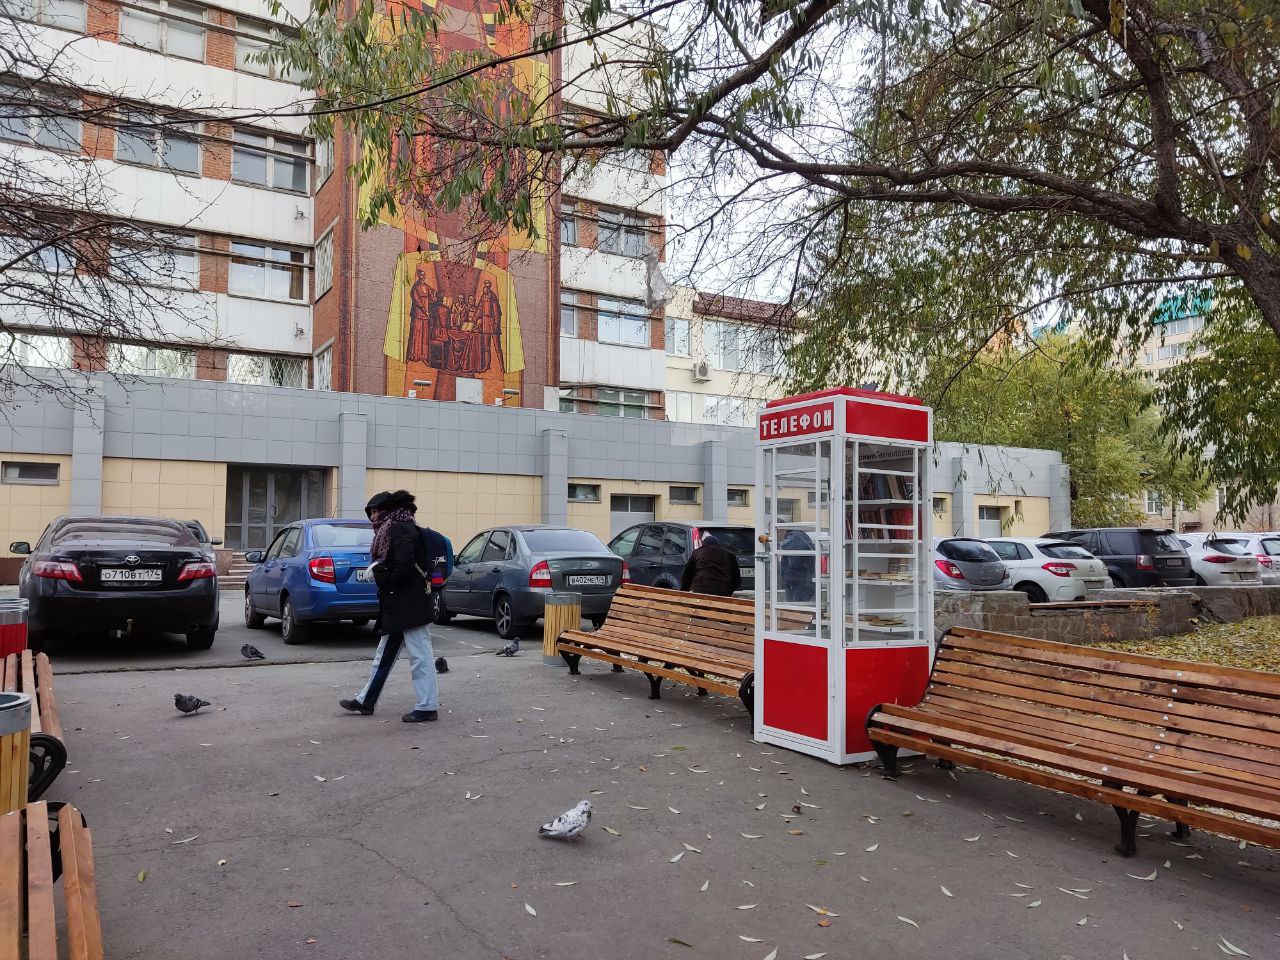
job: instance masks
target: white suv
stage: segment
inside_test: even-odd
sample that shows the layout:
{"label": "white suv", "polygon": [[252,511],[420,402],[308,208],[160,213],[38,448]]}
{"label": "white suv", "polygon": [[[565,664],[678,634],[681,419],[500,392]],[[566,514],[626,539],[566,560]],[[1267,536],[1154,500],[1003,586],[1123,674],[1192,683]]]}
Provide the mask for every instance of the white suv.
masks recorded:
{"label": "white suv", "polygon": [[1007,537],[987,541],[1008,568],[1012,581],[1012,589],[1026,593],[1031,602],[1068,601],[1083,599],[1088,589],[1101,589],[1112,585],[1104,563],[1078,544],[1039,537]]}
{"label": "white suv", "polygon": [[1198,585],[1207,586],[1242,585],[1261,585],[1258,560],[1244,537],[1214,533],[1181,533],[1178,538],[1186,550]]}

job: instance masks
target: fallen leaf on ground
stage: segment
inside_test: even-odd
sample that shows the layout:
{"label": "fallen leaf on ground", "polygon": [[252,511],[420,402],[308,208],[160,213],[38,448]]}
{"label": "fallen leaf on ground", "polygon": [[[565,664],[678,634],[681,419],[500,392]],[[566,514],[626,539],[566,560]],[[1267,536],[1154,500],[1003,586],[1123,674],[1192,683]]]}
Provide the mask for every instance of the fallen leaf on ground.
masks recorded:
{"label": "fallen leaf on ground", "polygon": [[305,943],[309,945],[314,944],[318,942],[317,938],[312,937],[305,939]]}
{"label": "fallen leaf on ground", "polygon": [[668,808],[671,813],[679,815],[681,811],[673,807],[668,806]]}
{"label": "fallen leaf on ground", "polygon": [[947,887],[943,885],[939,885],[941,890],[944,895],[950,898],[954,898],[954,896],[951,892]]}
{"label": "fallen leaf on ground", "polygon": [[981,839],[981,834],[972,837],[964,838],[966,842],[975,842]]}
{"label": "fallen leaf on ground", "polygon": [[564,881],[560,882],[556,882],[554,886],[563,887],[567,887],[572,886],[577,884],[577,881]]}
{"label": "fallen leaf on ground", "polygon": [[817,921],[818,926],[825,928],[831,926],[831,922],[830,919],[824,918]]}
{"label": "fallen leaf on ground", "polygon": [[709,888],[709,879],[704,882],[700,888],[700,892],[707,892]]}
{"label": "fallen leaf on ground", "polygon": [[639,806],[627,804],[628,808],[639,811],[647,811],[649,808],[643,806]]}
{"label": "fallen leaf on ground", "polygon": [[524,905],[524,908],[527,913],[532,916],[537,916],[537,912],[531,905],[526,902]]}
{"label": "fallen leaf on ground", "polygon": [[672,937],[668,937],[665,941],[682,946],[692,948],[693,945],[681,939]]}
{"label": "fallen leaf on ground", "polygon": [[819,960],[826,956],[826,952],[820,952],[818,953],[810,954],[805,956],[802,960]]}
{"label": "fallen leaf on ground", "polygon": [[880,844],[876,843],[868,847],[867,847],[865,852],[873,852],[877,850],[879,845]]}
{"label": "fallen leaf on ground", "polygon": [[198,838],[202,834],[197,834],[190,837],[176,841],[172,841],[173,845],[180,845],[188,843]]}
{"label": "fallen leaf on ground", "polygon": [[327,782],[327,778],[319,775],[313,775],[314,779],[319,782]]}
{"label": "fallen leaf on ground", "polygon": [[702,850],[686,843],[682,844],[687,851],[701,854]]}
{"label": "fallen leaf on ground", "polygon": [[747,905],[739,905],[734,909],[741,910],[746,910],[753,909],[759,904],[749,904]]}
{"label": "fallen leaf on ground", "polygon": [[1145,881],[1153,881],[1157,876],[1157,870],[1154,869],[1148,876],[1141,876],[1130,874],[1128,874],[1129,877]]}
{"label": "fallen leaf on ground", "polygon": [[762,939],[738,935],[739,939],[745,942],[755,943],[764,942]]}
{"label": "fallen leaf on ground", "polygon": [[740,833],[740,836],[745,839],[758,839],[762,838],[762,835],[753,835],[744,833]]}
{"label": "fallen leaf on ground", "polygon": [[145,881],[149,872],[145,869],[140,871],[137,875],[137,881],[140,883],[145,882]]}
{"label": "fallen leaf on ground", "polygon": [[1088,917],[1086,916],[1077,921],[1077,925],[1086,925],[1088,921]]}
{"label": "fallen leaf on ground", "polygon": [[763,960],[776,960],[778,953],[778,948],[776,948],[768,954]]}
{"label": "fallen leaf on ground", "polygon": [[832,912],[826,908],[821,906],[817,906],[810,904],[805,904],[809,909],[820,915],[825,916],[838,917],[839,915]]}
{"label": "fallen leaf on ground", "polygon": [[603,827],[604,831],[609,834],[616,837],[621,835],[619,831],[618,831],[613,828],[605,826],[607,827]]}
{"label": "fallen leaf on ground", "polygon": [[301,901],[291,900],[287,902],[287,907],[292,908],[299,908],[303,906],[303,904]]}
{"label": "fallen leaf on ground", "polygon": [[224,858],[217,861],[217,865],[221,867],[228,863],[227,859]]}
{"label": "fallen leaf on ground", "polygon": [[1220,935],[1220,941],[1219,948],[1225,953],[1229,955],[1245,957],[1250,957],[1250,954],[1230,942]]}
{"label": "fallen leaf on ground", "polygon": [[1037,900],[1025,905],[1029,908],[1034,908],[1038,907],[1042,904],[1043,900]]}
{"label": "fallen leaf on ground", "polygon": [[675,863],[682,859],[685,854],[685,851],[681,851],[671,858],[670,857],[669,863]]}
{"label": "fallen leaf on ground", "polygon": [[905,923],[909,924],[917,928],[920,926],[917,922],[909,918],[899,915],[895,918]]}

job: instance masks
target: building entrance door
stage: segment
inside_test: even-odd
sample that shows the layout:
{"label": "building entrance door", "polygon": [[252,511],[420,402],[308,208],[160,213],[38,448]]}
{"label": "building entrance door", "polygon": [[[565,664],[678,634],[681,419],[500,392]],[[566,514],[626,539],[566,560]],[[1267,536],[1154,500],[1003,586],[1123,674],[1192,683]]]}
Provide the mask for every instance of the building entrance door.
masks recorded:
{"label": "building entrance door", "polygon": [[242,550],[265,549],[280,529],[295,521],[324,515],[324,471],[316,469],[257,467],[229,465],[227,477],[226,516],[226,543],[231,549]]}
{"label": "building entrance door", "polygon": [[610,504],[611,520],[611,536],[615,536],[625,529],[637,523],[653,521],[655,517],[655,497],[642,495],[612,495]]}

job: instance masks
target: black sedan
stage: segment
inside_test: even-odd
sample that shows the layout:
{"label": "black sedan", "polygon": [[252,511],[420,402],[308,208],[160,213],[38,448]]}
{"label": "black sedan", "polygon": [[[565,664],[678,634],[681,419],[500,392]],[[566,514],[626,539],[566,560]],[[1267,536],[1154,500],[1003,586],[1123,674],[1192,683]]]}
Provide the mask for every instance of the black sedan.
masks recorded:
{"label": "black sedan", "polygon": [[29,636],[35,645],[52,634],[102,631],[125,635],[146,631],[185,633],[189,649],[209,649],[218,626],[218,591],[215,564],[185,524],[167,519],[136,517],[59,517],[49,525],[34,548],[24,540],[10,544],[10,552],[28,556],[19,573],[19,595],[29,601]]}

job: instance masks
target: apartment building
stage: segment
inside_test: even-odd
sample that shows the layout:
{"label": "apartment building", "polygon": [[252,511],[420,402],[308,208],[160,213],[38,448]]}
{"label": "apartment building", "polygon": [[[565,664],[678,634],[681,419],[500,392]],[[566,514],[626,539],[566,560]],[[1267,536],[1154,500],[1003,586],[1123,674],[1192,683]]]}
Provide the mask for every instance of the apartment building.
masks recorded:
{"label": "apartment building", "polygon": [[1136,367],[1157,377],[1164,371],[1204,348],[1193,342],[1204,326],[1212,307],[1211,291],[1203,290],[1167,297],[1157,310],[1154,317],[1156,329],[1135,358]]}

